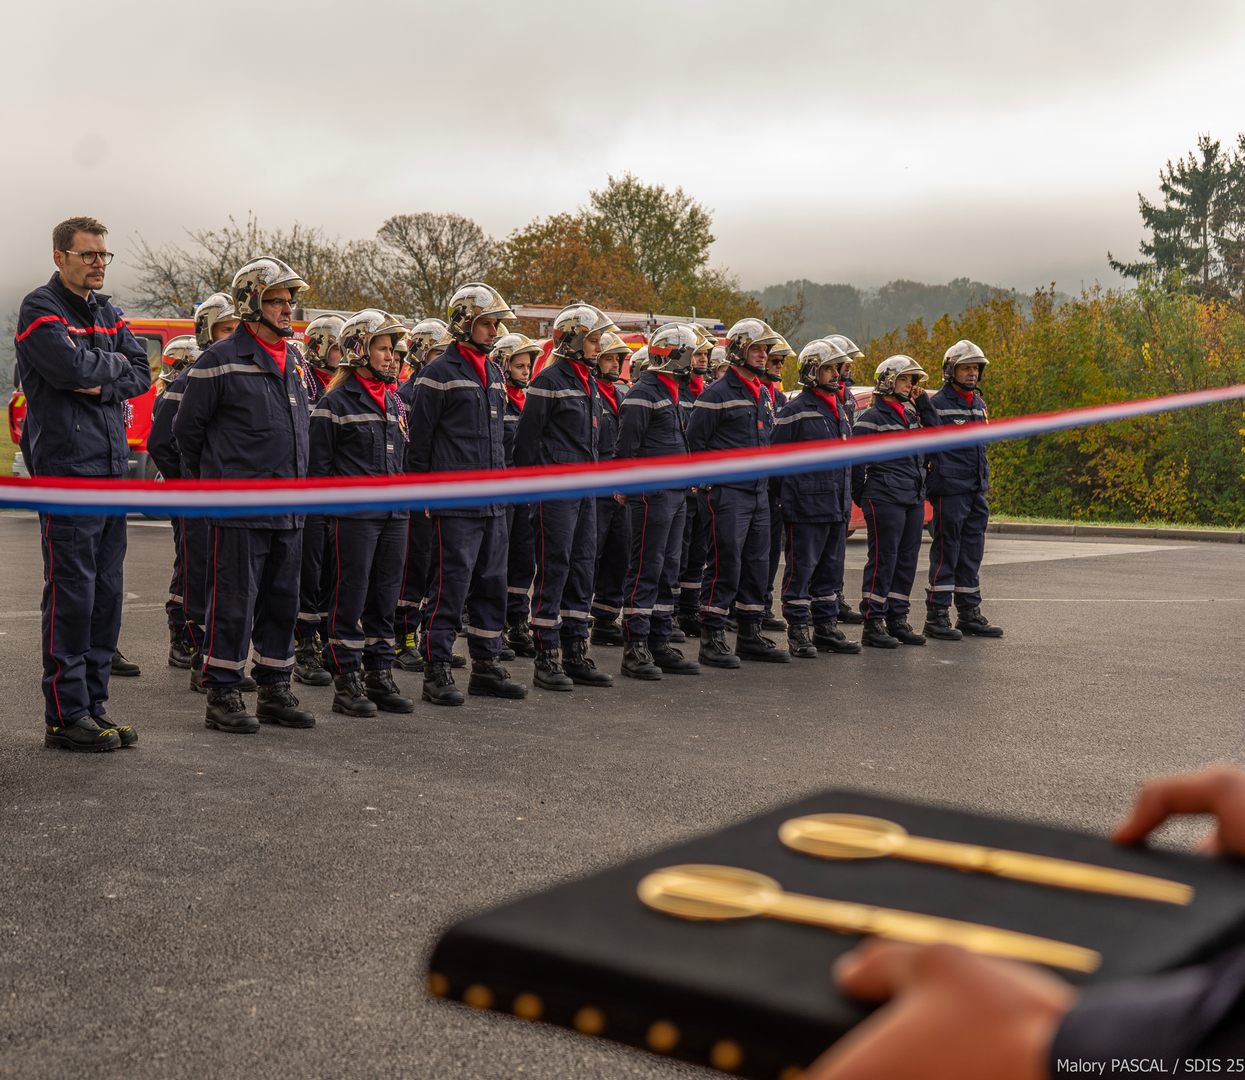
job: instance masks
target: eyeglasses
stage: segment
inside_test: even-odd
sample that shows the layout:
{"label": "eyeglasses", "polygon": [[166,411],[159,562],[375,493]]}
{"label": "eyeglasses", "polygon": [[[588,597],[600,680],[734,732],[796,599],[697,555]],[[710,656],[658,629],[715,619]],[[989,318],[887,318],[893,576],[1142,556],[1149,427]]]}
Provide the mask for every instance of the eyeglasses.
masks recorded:
{"label": "eyeglasses", "polygon": [[62,249],[64,254],[71,255],[76,255],[85,264],[91,265],[100,262],[105,266],[109,265],[114,259],[114,253],[94,251],[78,252]]}
{"label": "eyeglasses", "polygon": [[272,299],[262,299],[261,303],[265,305],[281,307],[288,307],[293,309],[294,305],[293,300],[288,298],[276,298]]}

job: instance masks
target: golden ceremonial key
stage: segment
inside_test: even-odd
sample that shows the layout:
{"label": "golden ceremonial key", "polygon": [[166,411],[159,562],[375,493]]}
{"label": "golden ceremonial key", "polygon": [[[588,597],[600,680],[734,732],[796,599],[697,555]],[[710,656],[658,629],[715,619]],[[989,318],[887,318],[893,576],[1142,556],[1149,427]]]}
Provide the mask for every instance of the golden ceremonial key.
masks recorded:
{"label": "golden ceremonial key", "polygon": [[1194,888],[1179,882],[1062,859],[967,844],[911,836],[897,823],[873,817],[847,814],[815,814],[789,820],[780,827],[779,836],[783,844],[796,851],[826,859],[853,859],[891,857],[946,866],[964,871],[979,872],[1049,886],[1185,905],[1193,900]]}
{"label": "golden ceremonial key", "polygon": [[898,941],[922,944],[951,943],[982,955],[1040,963],[1079,972],[1094,972],[1102,963],[1099,952],[1063,942],[983,925],[853,902],[840,901],[784,892],[777,880],[749,870],[719,865],[681,865],[654,871],[643,878],[636,890],[642,902],[655,910],[689,920],[721,921],[740,918],[763,917],[821,927],[847,934],[874,935]]}

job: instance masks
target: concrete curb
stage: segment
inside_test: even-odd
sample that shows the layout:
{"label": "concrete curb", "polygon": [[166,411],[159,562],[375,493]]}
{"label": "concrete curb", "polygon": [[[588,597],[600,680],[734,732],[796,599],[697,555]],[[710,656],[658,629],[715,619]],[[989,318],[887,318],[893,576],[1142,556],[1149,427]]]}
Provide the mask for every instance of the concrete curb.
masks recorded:
{"label": "concrete curb", "polygon": [[1034,535],[1088,537],[1092,536],[1119,537],[1223,543],[1245,543],[1245,531],[1227,530],[1209,530],[1156,527],[1077,524],[1056,524],[990,521],[987,527],[988,532],[1021,535]]}

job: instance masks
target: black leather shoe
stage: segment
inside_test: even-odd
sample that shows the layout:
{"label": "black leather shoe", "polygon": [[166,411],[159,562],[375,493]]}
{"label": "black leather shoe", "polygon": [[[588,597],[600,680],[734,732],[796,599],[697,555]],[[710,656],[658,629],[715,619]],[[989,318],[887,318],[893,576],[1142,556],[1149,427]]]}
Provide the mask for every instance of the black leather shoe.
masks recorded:
{"label": "black leather shoe", "polygon": [[819,652],[833,652],[843,654],[858,654],[862,651],[860,643],[847,639],[833,622],[814,624],[813,643]]}
{"label": "black leather shoe", "polygon": [[88,714],[84,714],[75,720],[62,725],[46,724],[44,745],[48,748],[61,749],[77,752],[103,752],[119,749],[122,744],[121,737],[114,728],[102,726]]}
{"label": "black leather shoe", "polygon": [[792,657],[816,659],[818,650],[814,643],[807,625],[792,624],[788,626],[787,631],[788,651]]}
{"label": "black leather shoe", "polygon": [[999,638],[1003,636],[1003,629],[990,623],[981,612],[979,606],[960,610],[957,616],[956,628],[968,635],[993,638]]}
{"label": "black leather shoe", "polygon": [[776,663],[790,663],[791,655],[787,652],[779,649],[774,641],[761,635],[759,625],[752,623],[740,624],[736,642],[736,652],[740,659]]}
{"label": "black leather shoe", "polygon": [[465,700],[464,694],[455,685],[450,664],[443,662],[431,662],[426,664],[422,689],[422,700],[438,705],[451,706],[461,706]]}
{"label": "black leather shoe", "polygon": [[622,675],[643,681],[656,681],[662,679],[662,672],[655,662],[646,642],[630,642],[625,645],[621,667]]}
{"label": "black leather shoe", "polygon": [[142,673],[139,665],[126,659],[119,650],[115,650],[111,662],[111,674],[115,676],[128,677],[137,677]]}
{"label": "black leather shoe", "polygon": [[242,673],[238,688],[242,693],[251,693],[257,691],[257,684],[252,677]]}
{"label": "black leather shoe", "polygon": [[608,646],[622,646],[624,642],[623,633],[617,621],[593,617],[590,640],[593,645]]}
{"label": "black leather shoe", "polygon": [[298,644],[293,672],[293,678],[303,684],[311,686],[326,686],[331,684],[333,680],[331,673],[324,668],[314,641]]}
{"label": "black leather shoe", "polygon": [[395,664],[403,670],[417,673],[423,671],[425,662],[419,651],[417,637],[413,632],[403,636],[395,649]]}
{"label": "black leather shoe", "polygon": [[364,688],[366,696],[380,709],[387,712],[403,714],[414,712],[414,703],[412,699],[402,695],[392,676],[391,669],[367,671],[364,678]]}
{"label": "black leather shoe", "polygon": [[612,685],[612,676],[598,669],[587,653],[587,642],[582,638],[564,642],[563,655],[563,667],[565,672],[572,680],[574,684],[598,687],[608,687]]}
{"label": "black leather shoe", "polygon": [[[671,629],[668,641],[681,644],[686,642],[687,636],[685,632],[676,624]],[[699,632],[697,629],[696,637],[699,638]],[[650,640],[650,648],[652,646]]]}
{"label": "black leather shoe", "polygon": [[721,629],[710,629],[704,628],[701,633],[699,653],[699,662],[707,666],[725,669],[736,669],[740,667],[740,659],[730,648],[726,641],[725,632]]}
{"label": "black leather shoe", "polygon": [[315,723],[315,716],[310,712],[299,708],[299,700],[292,692],[288,683],[259,686],[256,710],[257,719],[262,723],[267,723],[294,728],[312,728]]}
{"label": "black leather shoe", "polygon": [[685,657],[682,651],[672,647],[668,641],[657,641],[650,639],[649,646],[653,661],[665,674],[692,675],[700,675],[700,667],[698,663]]}
{"label": "black leather shoe", "polygon": [[378,710],[376,704],[365,691],[361,672],[357,670],[338,675],[334,679],[335,692],[331,708],[333,712],[356,717],[374,717]]}
{"label": "black leather shoe", "polygon": [[776,617],[772,611],[766,611],[763,617],[760,625],[762,630],[775,631],[782,631],[787,629],[787,623],[782,619]]}
{"label": "black leather shoe", "polygon": [[859,625],[863,624],[865,620],[861,614],[850,606],[840,593],[838,600],[838,622],[848,625]]}
{"label": "black leather shoe", "polygon": [[963,636],[961,630],[951,626],[949,616],[949,609],[941,606],[927,606],[927,615],[923,630],[924,634],[928,637],[940,640],[955,641],[961,640]]}
{"label": "black leather shoe", "polygon": [[861,641],[862,645],[877,648],[894,649],[899,647],[900,641],[889,634],[884,620],[880,618],[869,618],[864,621],[864,628]]}
{"label": "black leather shoe", "polygon": [[524,699],[529,691],[526,686],[512,679],[508,670],[502,666],[498,659],[474,659],[472,663],[472,669],[468,686],[468,693],[472,695],[489,696],[508,699]]}
{"label": "black leather shoe", "polygon": [[914,646],[922,646],[926,644],[926,639],[922,635],[917,633],[905,619],[899,618],[887,618],[886,627],[888,634],[903,644]]}
{"label": "black leather shoe", "polygon": [[259,722],[256,716],[249,712],[243,700],[240,690],[235,687],[225,689],[217,688],[208,688],[205,727],[229,733],[256,733],[259,728]]}
{"label": "black leather shoe", "polygon": [[558,649],[544,649],[538,643],[534,666],[534,684],[543,689],[557,691],[572,691],[574,683],[563,669]]}
{"label": "black leather shoe", "polygon": [[190,668],[192,655],[194,650],[188,639],[184,630],[176,630],[170,629],[170,644],[168,660],[169,666],[178,669],[185,670]]}
{"label": "black leather shoe", "polygon": [[206,689],[203,685],[203,657],[201,652],[196,651],[193,655],[191,660],[189,681],[190,687],[194,692],[203,694],[206,693]]}
{"label": "black leather shoe", "polygon": [[536,647],[534,642],[530,624],[525,621],[506,628],[504,640],[506,644],[516,657],[533,658],[536,654]]}
{"label": "black leather shoe", "polygon": [[107,717],[106,709],[100,704],[91,714],[97,725],[102,728],[111,728],[120,736],[122,749],[136,746],[138,741],[138,733],[131,724],[116,724]]}

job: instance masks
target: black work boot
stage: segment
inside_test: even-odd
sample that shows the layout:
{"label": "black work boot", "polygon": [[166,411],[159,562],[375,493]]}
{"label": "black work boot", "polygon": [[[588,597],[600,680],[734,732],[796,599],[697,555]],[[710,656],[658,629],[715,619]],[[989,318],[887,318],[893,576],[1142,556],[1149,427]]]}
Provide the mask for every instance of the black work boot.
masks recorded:
{"label": "black work boot", "polygon": [[[450,663],[451,669],[460,669],[466,667],[466,658],[456,653],[452,653]],[[427,637],[426,632],[421,632],[418,651],[421,656],[427,653]]]}
{"label": "black work boot", "polygon": [[861,640],[862,645],[876,648],[893,649],[898,648],[900,643],[898,639],[890,635],[887,631],[887,625],[883,618],[866,618],[864,622],[864,627]]}
{"label": "black work boot", "polygon": [[206,688],[202,685],[203,673],[203,654],[199,651],[195,651],[191,658],[189,683],[192,690],[197,693],[206,693]]}
{"label": "black work boot", "polygon": [[842,594],[838,594],[838,621],[844,624],[851,625],[862,625],[865,621],[863,616],[857,611],[851,607]]}
{"label": "black work boot", "polygon": [[762,630],[777,631],[782,631],[787,629],[787,623],[782,619],[775,616],[772,609],[767,608],[764,613],[760,626]]}
{"label": "black work boot", "polygon": [[943,606],[927,605],[927,615],[922,632],[928,637],[940,640],[955,641],[961,640],[963,636],[961,631],[951,626],[949,618],[949,609]]}
{"label": "black work boot", "polygon": [[789,624],[787,630],[788,651],[792,657],[801,658],[817,658],[818,650],[813,641],[807,624]]}
{"label": "black work boot", "polygon": [[295,728],[312,728],[315,724],[315,717],[311,712],[299,708],[299,699],[292,693],[288,682],[269,685],[263,685],[258,688],[256,715],[260,722]]}
{"label": "black work boot", "polygon": [[832,652],[844,654],[857,654],[861,652],[861,647],[860,643],[847,639],[834,622],[815,623],[813,635],[813,642],[819,652]]}
{"label": "black work boot", "polygon": [[693,611],[680,611],[677,618],[677,622],[679,627],[689,639],[697,639],[702,635],[697,612]]}
{"label": "black work boot", "polygon": [[332,683],[332,675],[323,667],[314,638],[297,642],[293,678],[305,685],[316,686],[326,686]]}
{"label": "black work boot", "polygon": [[129,660],[117,649],[113,654],[110,667],[111,675],[125,677],[137,677],[142,673],[139,665]]}
{"label": "black work boot", "polygon": [[468,694],[511,699],[524,699],[529,691],[526,686],[512,679],[508,670],[496,658],[472,659],[472,669],[468,686]]}
{"label": "black work boot", "polygon": [[724,630],[720,628],[714,629],[702,628],[700,640],[699,662],[707,666],[726,669],[736,669],[740,667],[740,659],[731,649],[726,640]]}
{"label": "black work boot", "polygon": [[745,623],[740,622],[735,651],[740,659],[776,663],[788,663],[792,660],[790,654],[779,649],[774,641],[761,635],[759,625],[751,622]]}
{"label": "black work boot", "polygon": [[965,634],[982,637],[999,638],[1003,636],[1003,629],[990,623],[981,612],[979,607],[973,607],[959,610],[957,617],[956,627]]}
{"label": "black work boot", "polygon": [[191,660],[194,650],[184,629],[174,629],[170,628],[170,644],[168,662],[170,667],[185,670],[190,668]]}
{"label": "black work boot", "polygon": [[574,684],[572,680],[563,670],[558,649],[545,649],[538,641],[534,667],[534,683],[540,688],[557,691],[572,691]]}
{"label": "black work boot", "polygon": [[[676,624],[672,626],[668,640],[671,642],[682,643],[686,642],[687,637],[684,631]],[[652,647],[652,642],[650,639],[650,650]],[[699,631],[697,630],[696,636],[699,637]]]}
{"label": "black work boot", "polygon": [[653,662],[666,674],[692,675],[700,675],[700,667],[698,663],[685,657],[682,651],[671,646],[670,641],[665,641],[650,639],[648,643]]}
{"label": "black work boot", "polygon": [[914,646],[922,646],[926,644],[926,639],[912,628],[904,617],[891,616],[886,618],[886,628],[889,635],[903,644]]}
{"label": "black work boot", "polygon": [[242,693],[250,693],[257,691],[257,685],[253,677],[242,673],[238,688]]}
{"label": "black work boot", "polygon": [[647,642],[627,642],[624,648],[621,670],[622,675],[643,681],[656,681],[662,679],[662,672],[650,652]]}
{"label": "black work boot", "polygon": [[593,645],[610,646],[620,646],[624,644],[623,634],[621,628],[616,620],[593,616],[590,640]]}
{"label": "black work boot", "polygon": [[220,688],[210,686],[207,690],[207,706],[205,718],[205,727],[229,733],[255,733],[259,728],[259,722],[256,716],[248,711],[238,687]]}
{"label": "black work boot", "polygon": [[334,679],[335,692],[331,711],[349,716],[364,717],[374,717],[378,710],[376,704],[369,697],[364,688],[362,674],[357,670],[337,675]]}
{"label": "black work boot", "polygon": [[100,728],[110,728],[121,738],[121,748],[130,748],[136,745],[138,741],[138,734],[132,725],[115,723],[107,717],[106,710],[103,705],[98,705],[97,710],[91,713],[92,717]]}
{"label": "black work boot", "polygon": [[505,644],[512,650],[516,657],[530,658],[536,656],[536,647],[533,637],[531,627],[527,620],[508,627],[505,632]]}
{"label": "black work boot", "polygon": [[419,673],[423,671],[425,662],[419,651],[417,636],[414,632],[403,635],[395,649],[395,664],[406,671]]}
{"label": "black work boot", "polygon": [[574,684],[598,687],[608,687],[612,685],[612,676],[598,669],[587,653],[587,643],[582,637],[563,642],[564,672],[571,678]]}
{"label": "black work boot", "polygon": [[450,663],[437,661],[426,663],[421,696],[423,700],[436,705],[451,706],[461,706],[466,698],[455,685]]}
{"label": "black work boot", "polygon": [[364,690],[367,697],[381,710],[392,713],[410,713],[414,711],[414,703],[412,699],[404,696],[395,682],[390,669],[366,671],[364,678]]}
{"label": "black work boot", "polygon": [[48,748],[61,749],[78,752],[102,752],[116,750],[123,744],[117,730],[99,722],[87,713],[65,724],[46,724],[44,745]]}

